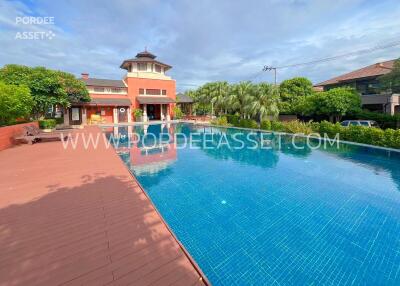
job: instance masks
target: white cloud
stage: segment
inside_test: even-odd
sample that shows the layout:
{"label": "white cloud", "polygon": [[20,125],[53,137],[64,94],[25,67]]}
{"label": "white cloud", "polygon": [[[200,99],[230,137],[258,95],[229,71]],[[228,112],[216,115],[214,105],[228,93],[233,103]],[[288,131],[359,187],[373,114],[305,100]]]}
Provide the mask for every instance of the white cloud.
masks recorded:
{"label": "white cloud", "polygon": [[[16,1],[9,2],[3,1],[0,5],[0,47],[0,64],[15,63],[46,66],[69,71],[78,75],[84,71],[98,77],[120,78],[125,72],[118,67],[124,59],[132,57],[146,46],[162,60],[174,66],[170,74],[176,79],[180,91],[192,85],[214,80],[227,80],[232,82],[249,79],[265,65],[283,65],[312,60],[373,46],[399,36],[400,26],[400,6],[398,1],[326,0],[294,1],[183,1],[142,0],[136,1],[60,1],[44,0],[36,4],[26,5]],[[393,48],[355,57],[317,65],[281,70],[278,74],[279,80],[294,76],[307,76],[317,82],[346,71],[381,60],[397,57],[399,49]],[[56,36],[53,40],[39,41],[15,41],[15,32],[23,28],[15,25],[15,15],[30,15],[53,16],[56,24],[53,28]],[[272,74],[264,73],[256,80],[272,80]],[[40,31],[41,26],[29,27]]]}

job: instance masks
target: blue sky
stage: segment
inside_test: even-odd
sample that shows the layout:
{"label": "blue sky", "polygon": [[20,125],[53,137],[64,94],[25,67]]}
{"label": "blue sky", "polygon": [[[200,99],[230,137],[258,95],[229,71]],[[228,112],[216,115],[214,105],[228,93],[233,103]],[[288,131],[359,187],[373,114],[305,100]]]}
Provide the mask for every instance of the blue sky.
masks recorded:
{"label": "blue sky", "polygon": [[[124,59],[131,58],[146,47],[162,61],[173,66],[169,74],[177,80],[178,90],[182,91],[209,81],[224,80],[231,82],[251,79],[266,65],[284,65],[313,60],[372,47],[400,40],[400,1],[324,0],[260,0],[252,1],[186,0],[121,0],[117,1],[71,0],[6,1],[0,0],[0,65],[15,63],[65,70],[79,76],[81,72],[87,72],[93,77],[119,79],[125,74],[119,67]],[[376,62],[400,57],[400,46],[316,65],[278,70],[278,81],[295,76],[306,76],[316,83],[345,72]],[[16,17],[31,16],[54,17],[55,25],[24,25],[16,23]],[[55,35],[54,39],[34,40],[16,39],[16,32],[53,31]],[[273,81],[272,73],[264,73],[256,77],[257,81]]]}

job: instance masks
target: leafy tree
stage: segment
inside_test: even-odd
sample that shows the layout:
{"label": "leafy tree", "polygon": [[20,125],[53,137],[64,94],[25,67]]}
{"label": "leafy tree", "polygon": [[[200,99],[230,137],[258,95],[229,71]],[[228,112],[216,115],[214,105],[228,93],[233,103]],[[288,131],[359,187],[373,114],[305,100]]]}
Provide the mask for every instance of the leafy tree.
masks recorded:
{"label": "leafy tree", "polygon": [[299,114],[312,116],[315,115],[320,115],[327,116],[331,122],[336,121],[336,122],[340,121],[343,116],[356,113],[361,110],[361,100],[360,96],[354,89],[346,87],[341,87],[339,88],[335,88],[325,92],[320,92],[308,97],[304,98],[298,102],[296,106],[296,110]]}
{"label": "leafy tree", "polygon": [[389,73],[380,77],[379,78],[381,85],[384,90],[390,90],[395,93],[400,93],[400,58],[394,62],[394,66],[392,71]]}
{"label": "leafy tree", "polygon": [[89,102],[90,101],[90,97],[87,89],[85,83],[81,80],[78,79],[73,75],[69,73],[58,71],[59,78],[63,89],[65,90],[68,98],[69,103],[85,102]]}
{"label": "leafy tree", "polygon": [[353,114],[361,110],[361,98],[357,91],[351,88],[335,88],[326,92],[325,100],[322,105],[324,106],[321,111],[329,116],[331,123],[334,118],[336,122],[340,121],[343,116],[349,114]]}
{"label": "leafy tree", "polygon": [[24,85],[29,88],[34,101],[33,113],[35,118],[38,118],[44,114],[52,106],[59,105],[67,108],[72,103],[80,101],[91,101],[87,90],[83,82],[77,79],[71,74],[59,71],[52,70],[41,67],[29,68],[31,67],[16,65],[5,65],[0,71],[0,80],[4,81],[5,83],[19,85]]}
{"label": "leafy tree", "polygon": [[306,97],[314,94],[312,82],[306,78],[302,77],[296,77],[291,79],[285,80],[281,83],[279,87],[280,91],[280,104],[279,108],[282,113],[293,113],[296,111],[296,107],[295,107],[299,100],[302,100],[303,97]]}
{"label": "leafy tree", "polygon": [[25,86],[21,85],[20,86],[14,85],[10,85],[0,81],[0,126],[14,123],[16,120],[26,118],[30,115],[32,109],[34,104],[33,98],[31,96],[29,88]]}
{"label": "leafy tree", "polygon": [[258,116],[260,124],[267,116],[272,116],[276,117],[279,113],[278,105],[279,101],[279,94],[278,90],[274,85],[266,83],[261,83],[256,85],[255,89],[254,96],[251,106],[252,111],[254,116]]}

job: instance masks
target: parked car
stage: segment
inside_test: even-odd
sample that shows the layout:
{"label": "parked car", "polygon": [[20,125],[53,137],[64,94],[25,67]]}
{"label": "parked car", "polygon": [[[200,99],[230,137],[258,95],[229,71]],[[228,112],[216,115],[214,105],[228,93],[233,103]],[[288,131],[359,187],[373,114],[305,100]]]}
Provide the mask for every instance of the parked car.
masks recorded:
{"label": "parked car", "polygon": [[376,121],[370,120],[346,120],[342,122],[341,121],[341,126],[347,127],[350,126],[357,126],[374,127],[379,128],[379,126]]}

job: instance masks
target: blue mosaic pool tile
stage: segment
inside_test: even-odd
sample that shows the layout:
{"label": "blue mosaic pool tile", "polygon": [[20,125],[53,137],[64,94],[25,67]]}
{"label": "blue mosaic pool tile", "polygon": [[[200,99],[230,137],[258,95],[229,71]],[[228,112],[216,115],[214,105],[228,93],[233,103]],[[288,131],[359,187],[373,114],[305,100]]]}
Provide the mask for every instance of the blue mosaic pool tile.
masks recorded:
{"label": "blue mosaic pool tile", "polygon": [[[178,149],[174,161],[153,173],[136,173],[135,162],[130,160],[130,156],[121,156],[125,163],[129,166],[174,232],[214,285],[400,285],[400,154],[356,146],[342,145],[342,149],[295,151],[291,149],[277,150],[232,150]],[[194,128],[191,124],[175,126],[187,133]],[[235,134],[236,130],[211,128],[219,133]],[[157,133],[157,126],[151,126],[147,131]]]}

